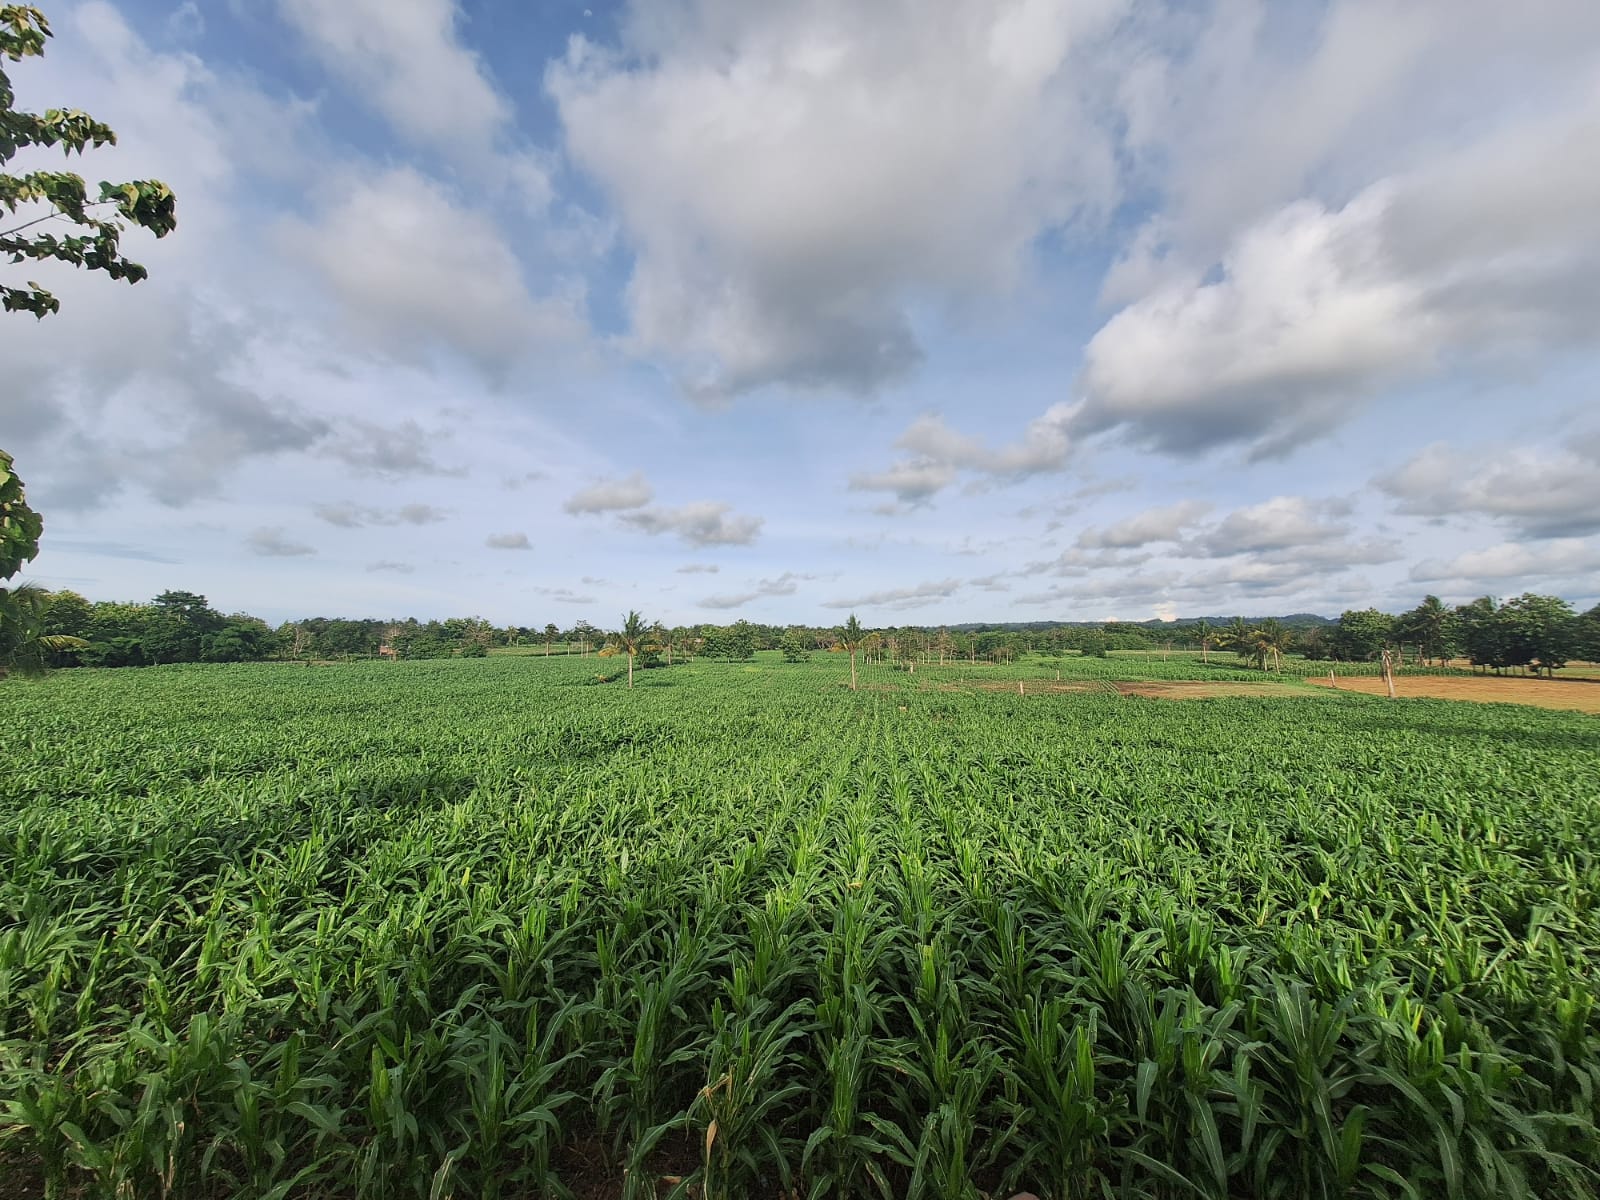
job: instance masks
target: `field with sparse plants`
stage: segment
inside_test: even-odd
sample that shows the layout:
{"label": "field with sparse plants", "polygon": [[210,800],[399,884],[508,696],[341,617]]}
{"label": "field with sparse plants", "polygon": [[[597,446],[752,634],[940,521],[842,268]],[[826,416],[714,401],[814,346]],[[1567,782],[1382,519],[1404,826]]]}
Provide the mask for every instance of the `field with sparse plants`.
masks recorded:
{"label": "field with sparse plants", "polygon": [[[1366,696],[1306,686],[1177,703],[1102,688],[1048,691],[1063,679],[1262,679],[1224,663],[1080,659],[866,671],[856,693],[841,655],[647,670],[629,692],[614,660],[533,654],[473,660],[70,671],[0,686],[0,1176],[5,1197],[919,1197],[1482,1197],[1592,1197],[1599,1187],[1600,721],[1583,714]],[[1023,680],[1026,696],[981,684]]]}

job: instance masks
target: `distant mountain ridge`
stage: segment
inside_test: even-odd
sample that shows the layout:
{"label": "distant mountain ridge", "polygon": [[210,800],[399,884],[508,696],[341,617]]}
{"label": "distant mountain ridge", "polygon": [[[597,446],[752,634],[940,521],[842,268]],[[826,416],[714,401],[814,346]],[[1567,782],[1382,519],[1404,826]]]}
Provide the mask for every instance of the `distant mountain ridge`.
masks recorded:
{"label": "distant mountain ridge", "polygon": [[[954,632],[973,632],[1006,631],[1029,632],[1064,627],[1099,627],[1107,625],[1154,627],[1185,625],[1204,621],[1214,626],[1230,624],[1237,618],[1236,614],[1225,616],[1214,615],[1179,617],[1171,621],[1154,618],[1137,621],[1118,620],[1093,621],[1046,620],[1023,622],[968,622],[943,626]],[[1338,624],[1337,619],[1310,613],[1295,613],[1281,616],[1247,616],[1243,618],[1247,624],[1255,624],[1268,620],[1277,620],[1286,626],[1297,627],[1329,626]]]}

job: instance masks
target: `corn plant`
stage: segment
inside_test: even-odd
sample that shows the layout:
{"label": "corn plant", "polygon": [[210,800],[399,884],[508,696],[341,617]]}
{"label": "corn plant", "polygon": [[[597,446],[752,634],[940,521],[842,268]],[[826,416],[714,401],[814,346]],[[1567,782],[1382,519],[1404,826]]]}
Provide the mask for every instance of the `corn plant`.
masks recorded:
{"label": "corn plant", "polygon": [[[867,663],[851,693],[832,664],[685,664],[639,676],[635,690],[598,686],[582,661],[538,656],[299,669],[262,665],[65,673],[0,688],[0,1168],[29,1195],[314,1200],[610,1195],[637,1197],[1087,1198],[1588,1198],[1600,1191],[1600,798],[1592,717],[1329,692],[1177,703],[1117,694],[1109,679],[1253,677],[1229,664],[1108,658],[898,671]],[[1029,690],[1061,671],[1083,690]]]}

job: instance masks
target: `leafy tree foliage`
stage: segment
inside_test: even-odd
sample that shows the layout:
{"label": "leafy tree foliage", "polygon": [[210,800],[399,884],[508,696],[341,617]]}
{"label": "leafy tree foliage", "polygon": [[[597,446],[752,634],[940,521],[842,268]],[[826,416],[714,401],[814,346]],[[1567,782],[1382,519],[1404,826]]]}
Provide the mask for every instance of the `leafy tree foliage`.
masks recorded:
{"label": "leafy tree foliage", "polygon": [[45,633],[82,637],[88,637],[95,619],[95,606],[81,594],[68,589],[51,592],[45,620]]}
{"label": "leafy tree foliage", "polygon": [[[835,628],[798,625],[781,627],[744,621],[670,629],[650,625],[633,660],[635,668],[695,657],[732,662],[750,662],[758,651],[776,651],[788,661],[803,661],[818,646],[855,653],[859,661],[921,671],[925,663],[1010,662],[1027,655],[1079,653],[1096,658],[1118,651],[1230,648],[1260,668],[1275,669],[1290,652],[1312,659],[1375,659],[1385,646],[1413,646],[1423,658],[1466,654],[1479,666],[1497,670],[1524,667],[1549,673],[1571,659],[1600,659],[1600,606],[1580,616],[1562,599],[1529,595],[1502,604],[1486,597],[1451,610],[1433,596],[1397,618],[1371,609],[1347,612],[1337,624],[1316,618],[1237,618],[1219,629],[1210,622],[1134,624],[1118,622],[955,629],[910,626]],[[58,649],[43,657],[48,665],[137,666],[186,661],[239,662],[264,658],[333,659],[380,655],[416,659],[487,655],[494,646],[551,640],[537,649],[550,650],[561,632],[553,624],[498,627],[479,617],[429,621],[308,617],[272,629],[248,614],[222,615],[196,593],[170,590],[148,603],[91,602],[73,591],[51,593],[36,634],[84,639],[90,644],[71,653]],[[586,622],[578,622],[565,639],[598,647],[608,638]]]}
{"label": "leafy tree foliage", "polygon": [[1393,631],[1400,641],[1411,643],[1425,660],[1442,661],[1451,656],[1455,648],[1454,640],[1455,624],[1451,611],[1438,597],[1430,594],[1414,609],[1396,618]]}
{"label": "leafy tree foliage", "polygon": [[1474,665],[1499,670],[1521,667],[1551,673],[1573,659],[1600,650],[1589,642],[1586,624],[1591,615],[1579,616],[1565,599],[1528,593],[1501,604],[1487,596],[1458,607],[1452,615],[1452,638]]}
{"label": "leafy tree foliage", "polygon": [[[146,278],[146,268],[120,254],[120,237],[129,223],[163,237],[176,227],[175,198],[166,184],[151,180],[99,184],[98,197],[91,200],[83,177],[70,172],[38,170],[16,175],[0,171],[0,263],[58,261],[134,283]],[[50,109],[41,115],[17,110],[10,75],[0,66],[0,169],[26,147],[60,147],[65,156],[116,142],[111,128],[78,110]],[[43,626],[53,601],[47,592],[26,586],[0,589],[0,672],[42,670],[56,654],[75,647],[76,634],[46,632]],[[43,520],[27,505],[9,454],[0,450],[0,579],[8,580],[37,555]],[[31,5],[0,5],[0,64],[42,56],[51,31],[43,12]],[[32,313],[38,318],[59,311],[59,300],[37,283],[26,279],[21,286],[0,280],[0,310]],[[70,231],[59,237],[56,230],[64,223]]]}
{"label": "leafy tree foliage", "polygon": [[1357,610],[1342,613],[1337,628],[1329,639],[1329,648],[1334,657],[1344,661],[1359,662],[1376,660],[1392,637],[1395,627],[1395,619],[1375,609]]}
{"label": "leafy tree foliage", "polygon": [[0,579],[10,579],[27,563],[37,557],[42,529],[42,519],[26,502],[23,481],[15,474],[12,456],[0,449]]}
{"label": "leafy tree foliage", "polygon": [[225,623],[222,615],[209,607],[205,597],[191,592],[168,590],[154,598],[143,635],[144,646],[152,661],[158,663],[192,662],[200,660],[207,640],[220,631]]}
{"label": "leafy tree foliage", "polygon": [[1583,660],[1590,662],[1600,662],[1600,603],[1578,618],[1578,633],[1579,655]]}
{"label": "leafy tree foliage", "polygon": [[[0,585],[0,677],[8,673],[33,674],[45,669],[52,655],[73,647],[77,639],[69,635],[52,633],[43,628],[50,594],[31,584],[11,586]],[[0,450],[0,580],[7,581],[38,554],[42,519],[26,502],[23,483],[15,473],[11,456]]]}
{"label": "leafy tree foliage", "polygon": [[269,657],[277,650],[280,644],[276,634],[263,622],[251,617],[237,615],[225,619],[219,628],[204,637],[201,648],[202,661],[226,663],[255,661]]}
{"label": "leafy tree foliage", "polygon": [[811,656],[810,640],[803,629],[799,627],[792,627],[783,634],[779,647],[786,663],[801,663],[809,661]]}
{"label": "leafy tree foliage", "polygon": [[1509,665],[1509,646],[1503,621],[1499,617],[1499,607],[1492,597],[1482,597],[1456,609],[1455,616],[1458,641],[1473,665],[1499,668]]}
{"label": "leafy tree foliage", "polygon": [[[120,254],[120,237],[129,223],[162,237],[176,227],[175,199],[169,187],[158,181],[100,182],[96,199],[91,199],[83,177],[70,172],[38,170],[18,175],[0,173],[0,205],[16,223],[0,230],[0,258],[14,265],[30,261],[58,261],[134,283],[146,278],[146,268]],[[0,67],[0,167],[26,147],[60,147],[65,155],[116,143],[116,135],[109,127],[78,110],[53,109],[37,114],[14,110],[15,95],[8,74]],[[30,5],[0,5],[0,62],[42,56],[51,31],[43,12]],[[59,311],[59,300],[30,280],[22,286],[0,283],[0,305],[7,311],[31,312],[38,318]],[[73,231],[58,237],[51,227],[64,223]]]}
{"label": "leafy tree foliage", "polygon": [[1079,650],[1086,657],[1106,658],[1110,649],[1108,636],[1102,630],[1088,630],[1083,633],[1079,640]]}
{"label": "leafy tree foliage", "polygon": [[1506,602],[1498,612],[1499,623],[1504,627],[1504,641],[1509,661],[1506,665],[1526,666],[1550,674],[1576,656],[1581,641],[1577,615],[1570,604],[1563,599],[1529,593]]}
{"label": "leafy tree foliage", "polygon": [[739,621],[727,627],[703,626],[699,630],[700,652],[706,658],[730,661],[747,661],[753,658],[758,645],[757,629],[747,621]]}
{"label": "leafy tree foliage", "polygon": [[49,592],[37,585],[25,583],[11,589],[0,589],[0,679],[8,674],[39,675],[52,665],[53,657],[86,645],[80,638],[45,632],[44,621],[50,602]]}
{"label": "leafy tree foliage", "polygon": [[1303,657],[1312,661],[1326,660],[1333,657],[1329,634],[1319,626],[1298,630],[1296,634],[1296,648]]}

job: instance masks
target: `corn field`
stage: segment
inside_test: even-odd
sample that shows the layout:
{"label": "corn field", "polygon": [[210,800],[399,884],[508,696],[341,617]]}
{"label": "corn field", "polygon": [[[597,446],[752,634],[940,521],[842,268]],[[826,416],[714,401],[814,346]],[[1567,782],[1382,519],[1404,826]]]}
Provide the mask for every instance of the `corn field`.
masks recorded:
{"label": "corn field", "polygon": [[701,663],[641,673],[635,691],[596,681],[594,660],[533,657],[301,668],[266,665],[69,673],[0,689],[0,1177],[5,1197],[642,1197],[1083,1198],[1592,1197],[1600,1187],[1600,1024],[1594,1008],[1600,945],[1600,722],[1583,715],[1334,694],[1171,703],[1090,691],[1041,697],[934,687],[885,669],[852,694],[836,655],[806,665]]}

